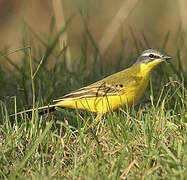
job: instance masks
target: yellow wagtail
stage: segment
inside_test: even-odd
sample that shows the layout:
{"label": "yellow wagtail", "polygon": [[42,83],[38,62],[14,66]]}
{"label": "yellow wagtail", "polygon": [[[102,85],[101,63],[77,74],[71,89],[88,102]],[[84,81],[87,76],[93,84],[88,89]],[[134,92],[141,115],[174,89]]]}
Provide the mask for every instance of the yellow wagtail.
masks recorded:
{"label": "yellow wagtail", "polygon": [[[39,107],[38,110],[44,110],[41,112],[49,112],[54,110],[58,107],[87,110],[93,112],[95,112],[100,115],[104,114],[110,110],[115,110],[121,106],[127,107],[126,106],[130,107],[135,104],[140,100],[144,93],[147,87],[152,70],[162,62],[166,60],[171,59],[171,57],[164,54],[156,50],[149,49],[142,52],[142,54],[138,58],[136,62],[129,68],[122,71],[109,76],[99,81],[87,86],[74,91],[56,100],[54,100],[54,104],[49,106]],[[12,116],[24,113],[30,112],[34,109],[30,109],[25,111],[24,111],[11,115]]]}

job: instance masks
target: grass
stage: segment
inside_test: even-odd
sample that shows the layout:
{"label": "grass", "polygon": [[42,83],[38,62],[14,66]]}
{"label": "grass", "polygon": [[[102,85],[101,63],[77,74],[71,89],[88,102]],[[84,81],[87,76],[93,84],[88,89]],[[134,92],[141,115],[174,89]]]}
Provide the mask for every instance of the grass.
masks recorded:
{"label": "grass", "polygon": [[[58,41],[59,34],[58,33],[53,42],[46,44],[46,50],[42,58],[35,58],[31,50],[32,46],[13,51],[12,53],[23,53],[22,62],[19,66],[13,63],[6,52],[2,58],[11,64],[13,68],[6,66],[0,68],[1,111],[0,112],[0,178],[5,179],[53,179],[126,179],[185,179],[187,175],[187,117],[186,113],[187,109],[186,83],[187,75],[182,70],[180,54],[178,52],[178,67],[170,63],[159,66],[153,74],[150,82],[150,86],[146,93],[146,97],[151,97],[152,104],[142,104],[137,107],[126,110],[121,109],[117,112],[111,112],[105,115],[93,131],[87,130],[93,122],[96,115],[88,112],[75,110],[61,109],[57,112],[41,116],[35,111],[30,115],[25,114],[20,117],[9,118],[8,114],[29,108],[45,105],[51,102],[51,100],[63,95],[73,90],[95,81],[112,72],[116,72],[120,69],[121,55],[116,65],[116,69],[111,69],[108,63],[104,67],[96,60],[93,67],[89,72],[89,74],[85,74],[86,50],[86,42],[82,44],[82,55],[79,59],[79,64],[73,67],[73,71],[69,71],[66,64],[64,52],[58,55],[52,54],[55,61],[53,69],[47,66],[51,53],[55,51]],[[127,54],[129,62],[137,58]]]}

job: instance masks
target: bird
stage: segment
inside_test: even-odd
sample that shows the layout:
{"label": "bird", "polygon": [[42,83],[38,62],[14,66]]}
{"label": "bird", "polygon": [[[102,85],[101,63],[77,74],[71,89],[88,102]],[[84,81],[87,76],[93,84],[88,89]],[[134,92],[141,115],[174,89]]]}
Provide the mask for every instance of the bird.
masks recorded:
{"label": "bird", "polygon": [[[150,76],[152,72],[159,64],[172,58],[172,57],[165,54],[160,51],[151,49],[147,49],[142,52],[133,65],[128,68],[107,77],[94,83],[71,92],[57,99],[53,100],[53,104],[37,108],[38,111],[41,115],[50,112],[54,111],[58,108],[65,108],[85,110],[96,113],[97,115],[101,116],[110,111],[110,110],[115,111],[120,107],[125,108],[131,107],[140,101],[145,92],[149,82]],[[22,111],[9,116],[13,116],[25,113],[32,112],[33,108],[28,110]]]}

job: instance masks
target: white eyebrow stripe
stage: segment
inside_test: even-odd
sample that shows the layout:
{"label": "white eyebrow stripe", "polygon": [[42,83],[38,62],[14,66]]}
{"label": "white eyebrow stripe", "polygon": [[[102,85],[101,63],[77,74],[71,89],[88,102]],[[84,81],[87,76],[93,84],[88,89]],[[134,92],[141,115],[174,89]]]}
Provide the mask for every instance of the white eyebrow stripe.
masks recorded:
{"label": "white eyebrow stripe", "polygon": [[142,54],[144,56],[149,56],[151,54],[156,55],[153,53],[150,52]]}
{"label": "white eyebrow stripe", "polygon": [[150,56],[148,55],[153,54],[154,56],[161,57],[160,54],[150,53],[152,52],[148,52],[141,55],[144,56]]}

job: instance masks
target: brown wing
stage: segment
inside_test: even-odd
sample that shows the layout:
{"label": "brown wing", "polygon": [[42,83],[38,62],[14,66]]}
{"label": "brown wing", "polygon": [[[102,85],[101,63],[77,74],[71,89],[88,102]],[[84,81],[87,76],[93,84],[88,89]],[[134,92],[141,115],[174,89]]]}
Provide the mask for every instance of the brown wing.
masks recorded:
{"label": "brown wing", "polygon": [[99,97],[108,96],[120,95],[124,93],[124,91],[120,85],[111,85],[104,82],[105,83],[99,84],[93,84],[74,91],[56,100],[53,101],[56,102],[67,100],[73,100],[83,98]]}

